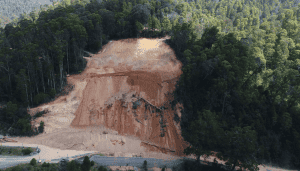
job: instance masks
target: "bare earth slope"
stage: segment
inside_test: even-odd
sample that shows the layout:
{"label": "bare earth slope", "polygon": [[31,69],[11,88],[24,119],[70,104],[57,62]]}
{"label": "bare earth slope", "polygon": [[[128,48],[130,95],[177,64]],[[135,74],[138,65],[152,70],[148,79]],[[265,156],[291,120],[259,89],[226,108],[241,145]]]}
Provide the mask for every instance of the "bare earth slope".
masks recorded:
{"label": "bare earth slope", "polygon": [[[42,117],[36,119],[32,124],[38,126],[41,120],[45,122],[45,133],[32,138],[26,137],[17,137],[14,139],[21,143],[34,144],[39,144],[63,150],[75,150],[98,151],[104,154],[117,157],[130,156],[136,155],[149,158],[164,159],[178,159],[182,157],[186,157],[196,159],[194,155],[187,156],[183,154],[183,150],[188,146],[187,142],[183,141],[180,130],[180,122],[176,123],[173,118],[175,113],[181,118],[180,108],[182,105],[178,104],[173,111],[169,103],[173,97],[168,94],[174,92],[176,82],[182,73],[181,69],[182,63],[176,59],[175,54],[170,47],[162,41],[171,37],[167,37],[160,39],[146,39],[144,38],[113,41],[104,46],[101,52],[89,58],[85,58],[88,62],[86,69],[80,75],[72,75],[67,78],[69,84],[74,85],[74,90],[67,95],[59,97],[53,102],[39,106],[30,110],[31,115],[38,111],[45,110],[50,111]],[[260,170],[265,170],[270,167],[259,166]],[[209,161],[213,161],[214,157],[210,157]],[[226,162],[216,159],[220,163]],[[158,110],[164,106],[164,110]],[[199,159],[204,160],[203,156]]]}
{"label": "bare earth slope", "polygon": [[[183,151],[187,146],[180,135],[180,125],[174,121],[173,117],[176,111],[180,117],[179,104],[176,109],[172,110],[168,102],[173,98],[169,95],[175,88],[175,84],[181,73],[181,63],[176,58],[174,53],[170,47],[163,42],[167,37],[160,39],[146,39],[144,38],[113,41],[104,46],[102,51],[90,58],[84,58],[88,60],[87,68],[80,75],[72,75],[67,78],[68,82],[74,85],[74,90],[66,96],[61,96],[53,102],[39,106],[30,110],[32,116],[36,111],[46,110],[50,111],[42,117],[35,120],[37,126],[42,119],[45,123],[45,133],[32,138],[24,137],[16,137],[17,142],[41,144],[60,149],[81,150],[94,150],[105,153],[114,153],[114,156],[122,156],[135,155],[147,157],[164,158],[169,157],[173,159],[184,156]],[[160,112],[155,110],[163,106],[167,108]],[[135,109],[133,103],[139,101]],[[161,138],[162,129],[166,130]]]}

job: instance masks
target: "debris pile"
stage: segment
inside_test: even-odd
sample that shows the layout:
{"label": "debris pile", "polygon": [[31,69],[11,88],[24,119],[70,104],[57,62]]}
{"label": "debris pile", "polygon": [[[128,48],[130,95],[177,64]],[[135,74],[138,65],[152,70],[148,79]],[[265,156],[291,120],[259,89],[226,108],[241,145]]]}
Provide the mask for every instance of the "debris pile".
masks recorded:
{"label": "debris pile", "polygon": [[10,138],[7,138],[5,135],[1,140],[0,138],[0,142],[18,142]]}

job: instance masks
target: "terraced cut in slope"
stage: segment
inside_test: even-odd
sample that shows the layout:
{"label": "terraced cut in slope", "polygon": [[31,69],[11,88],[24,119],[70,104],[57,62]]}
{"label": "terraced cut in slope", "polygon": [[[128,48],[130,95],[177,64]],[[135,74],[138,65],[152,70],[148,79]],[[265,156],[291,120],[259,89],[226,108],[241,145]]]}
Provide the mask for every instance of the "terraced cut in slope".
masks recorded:
{"label": "terraced cut in slope", "polygon": [[[38,143],[52,147],[63,149],[82,150],[96,150],[100,152],[109,152],[114,153],[114,156],[122,156],[135,155],[148,157],[163,158],[167,157],[176,158],[184,156],[182,151],[188,145],[181,139],[179,123],[176,123],[173,118],[175,112],[180,116],[179,105],[173,111],[169,105],[169,101],[173,98],[169,95],[175,88],[175,84],[181,73],[181,64],[176,58],[174,53],[170,47],[163,42],[167,37],[160,39],[146,39],[144,38],[113,41],[104,46],[101,52],[89,58],[85,58],[88,62],[86,69],[80,75],[72,75],[67,78],[69,84],[73,84],[75,89],[67,95],[59,97],[54,101],[30,110],[31,113],[43,110],[49,111],[41,117],[36,119],[33,124],[37,126],[42,119],[45,123],[45,133],[32,138],[24,137],[18,137],[18,142]],[[169,109],[160,110],[162,106]]]}

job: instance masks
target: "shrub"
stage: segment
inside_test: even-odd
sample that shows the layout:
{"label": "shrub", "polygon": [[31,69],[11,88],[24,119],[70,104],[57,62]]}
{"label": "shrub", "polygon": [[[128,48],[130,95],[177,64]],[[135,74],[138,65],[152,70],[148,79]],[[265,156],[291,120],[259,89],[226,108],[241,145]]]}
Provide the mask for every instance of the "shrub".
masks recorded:
{"label": "shrub", "polygon": [[91,161],[91,166],[94,166],[95,162],[93,161]]}
{"label": "shrub", "polygon": [[25,155],[29,155],[32,151],[33,153],[33,150],[30,146],[29,148],[23,149],[22,148],[22,153]]}
{"label": "shrub", "polygon": [[105,41],[106,39],[106,37],[104,33],[102,36],[102,41]]}
{"label": "shrub", "polygon": [[70,171],[79,171],[80,169],[79,170],[79,165],[73,160],[67,164],[67,170]]}
{"label": "shrub", "polygon": [[34,158],[30,161],[30,165],[34,166],[38,163],[35,163],[38,161]]}
{"label": "shrub", "polygon": [[137,107],[141,105],[139,101],[139,100],[135,102],[133,102],[133,108],[136,109],[137,109]]}
{"label": "shrub", "polygon": [[2,132],[3,136],[6,136],[7,134],[7,133],[4,129]]}
{"label": "shrub", "polygon": [[49,168],[50,167],[50,163],[48,163],[44,162],[42,165],[42,167],[48,167]]}
{"label": "shrub", "polygon": [[82,164],[81,170],[84,171],[89,171],[91,167],[91,163],[88,156],[85,156]]}
{"label": "shrub", "polygon": [[42,111],[37,113],[33,116],[36,118],[40,117],[44,114],[43,113]]}
{"label": "shrub", "polygon": [[58,168],[59,171],[63,171],[67,170],[68,160],[66,159],[61,159],[59,163],[59,170]]}
{"label": "shrub", "polygon": [[18,154],[18,151],[20,151],[16,148],[14,148],[11,150],[12,154]]}
{"label": "shrub", "polygon": [[165,171],[165,167],[161,169],[163,170],[161,171]]}
{"label": "shrub", "polygon": [[50,97],[53,97],[51,98],[55,97],[56,93],[56,90],[55,89],[51,89],[51,91],[49,93]]}
{"label": "shrub", "polygon": [[20,165],[16,165],[18,166],[13,167],[11,171],[22,171],[22,169]]}
{"label": "shrub", "polygon": [[105,166],[100,166],[98,169],[98,171],[107,171],[107,168],[103,167]]}
{"label": "shrub", "polygon": [[174,121],[177,123],[181,122],[180,121],[180,119],[177,113],[175,113],[174,116]]}
{"label": "shrub", "polygon": [[44,122],[42,120],[40,123],[39,129],[38,127],[40,133],[42,133],[44,130]]}
{"label": "shrub", "polygon": [[23,135],[31,131],[31,125],[29,120],[25,118],[19,118],[19,120],[17,122],[16,127],[20,128],[21,132],[22,136]]}
{"label": "shrub", "polygon": [[49,95],[48,94],[40,93],[38,94],[34,97],[34,104],[37,105],[41,103],[48,98],[49,98]]}
{"label": "shrub", "polygon": [[146,171],[148,171],[147,166],[147,162],[148,161],[144,160],[143,169]]}
{"label": "shrub", "polygon": [[[31,167],[26,166],[28,167],[23,166],[21,171],[32,171],[34,169],[30,170],[28,169]],[[29,164],[29,166],[30,166],[30,165]]]}

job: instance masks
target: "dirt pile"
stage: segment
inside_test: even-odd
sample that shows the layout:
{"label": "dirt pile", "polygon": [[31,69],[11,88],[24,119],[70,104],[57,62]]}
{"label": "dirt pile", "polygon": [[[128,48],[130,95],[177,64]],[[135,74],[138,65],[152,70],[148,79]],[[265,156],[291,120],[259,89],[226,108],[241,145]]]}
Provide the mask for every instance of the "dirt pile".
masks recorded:
{"label": "dirt pile", "polygon": [[18,142],[16,140],[9,138],[8,139],[5,135],[4,137],[0,139],[0,142]]}

